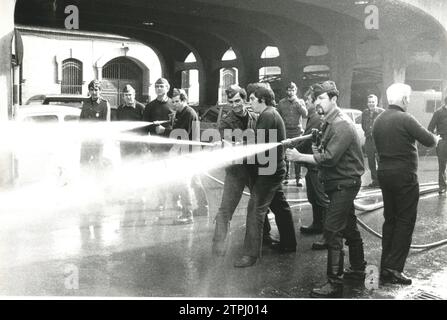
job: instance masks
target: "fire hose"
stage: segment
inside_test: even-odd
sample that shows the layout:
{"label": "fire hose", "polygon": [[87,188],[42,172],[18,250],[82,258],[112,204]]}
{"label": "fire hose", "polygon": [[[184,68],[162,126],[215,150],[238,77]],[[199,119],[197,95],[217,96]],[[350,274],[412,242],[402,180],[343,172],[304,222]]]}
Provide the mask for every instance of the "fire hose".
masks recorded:
{"label": "fire hose", "polygon": [[[375,211],[383,207],[383,201],[372,204],[364,205],[366,204],[360,204],[359,201],[354,201],[354,205],[355,209],[360,211],[357,215],[357,222],[364,230],[382,240],[382,234],[374,230],[359,218],[360,215],[366,213]],[[447,238],[439,241],[421,245],[411,245],[410,248],[413,249],[431,249],[442,245],[447,244]],[[420,195],[436,192],[439,190],[438,183],[430,183],[420,184],[421,188]],[[358,200],[381,195],[381,191],[380,190],[369,191],[361,194],[355,198]],[[288,199],[286,200],[292,202],[296,202],[299,204],[292,205],[291,208],[309,204],[308,199]],[[224,182],[214,177],[207,173],[205,173],[205,176],[217,183],[224,186]],[[250,197],[250,193],[244,191],[243,194]]]}

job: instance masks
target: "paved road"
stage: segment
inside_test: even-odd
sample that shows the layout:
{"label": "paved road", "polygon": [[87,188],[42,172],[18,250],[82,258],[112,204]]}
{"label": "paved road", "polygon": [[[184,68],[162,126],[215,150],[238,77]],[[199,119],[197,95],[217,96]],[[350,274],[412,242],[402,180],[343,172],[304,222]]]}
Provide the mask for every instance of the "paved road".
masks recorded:
{"label": "paved road", "polygon": [[[146,194],[148,209],[129,218],[134,222],[132,226],[122,227],[120,223],[124,220],[123,204],[118,201],[109,201],[99,209],[93,205],[83,206],[79,199],[63,200],[49,196],[55,202],[43,207],[32,196],[32,189],[27,191],[28,200],[18,197],[20,205],[1,213],[0,236],[0,296],[121,296],[142,297],[307,298],[312,287],[324,281],[326,253],[310,251],[310,245],[318,236],[304,236],[299,233],[299,226],[311,223],[311,213],[308,205],[296,206],[293,211],[298,243],[297,253],[279,255],[268,248],[263,248],[263,257],[254,267],[238,270],[231,265],[241,250],[245,228],[246,196],[242,201],[232,221],[230,250],[225,258],[213,258],[210,253],[214,217],[221,195],[221,187],[207,178],[203,178],[211,204],[211,217],[196,218],[194,225],[174,226],[171,220],[179,213],[172,209],[168,210],[164,219],[156,219],[157,212],[148,210],[156,205],[156,196],[153,191]],[[345,298],[386,299],[412,299],[425,292],[447,299],[447,245],[430,251],[412,250],[407,262],[406,271],[415,281],[409,288],[395,285],[372,290],[353,284],[346,283]],[[428,196],[420,201],[418,218],[413,243],[422,244],[447,238],[447,196],[438,197],[437,193]],[[366,258],[369,264],[378,265],[380,254],[380,240],[361,230],[365,242]],[[437,158],[421,158],[420,182],[437,181]],[[382,212],[378,210],[361,216],[363,220],[377,231],[381,232]],[[288,198],[305,198],[305,189],[291,185],[287,187]],[[212,175],[222,178],[222,170],[217,170]],[[363,185],[369,184],[367,172]]]}

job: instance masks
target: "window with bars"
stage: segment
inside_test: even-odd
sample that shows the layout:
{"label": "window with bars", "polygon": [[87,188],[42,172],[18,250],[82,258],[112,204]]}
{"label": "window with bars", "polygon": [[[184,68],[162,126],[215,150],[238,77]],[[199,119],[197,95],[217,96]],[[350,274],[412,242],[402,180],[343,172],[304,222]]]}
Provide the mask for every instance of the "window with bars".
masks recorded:
{"label": "window with bars", "polygon": [[71,58],[63,61],[62,66],[62,73],[61,94],[82,94],[82,62],[76,59]]}

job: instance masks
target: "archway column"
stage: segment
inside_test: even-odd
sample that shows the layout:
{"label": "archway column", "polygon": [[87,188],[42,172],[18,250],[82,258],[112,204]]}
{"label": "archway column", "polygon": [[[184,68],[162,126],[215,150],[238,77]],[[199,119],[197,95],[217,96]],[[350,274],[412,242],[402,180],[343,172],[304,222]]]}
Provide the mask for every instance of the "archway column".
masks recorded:
{"label": "archway column", "polygon": [[[11,59],[12,49],[12,41],[14,33],[14,16],[15,0],[2,0],[0,3],[0,75],[0,121],[5,121],[10,118],[12,111],[13,86],[12,79],[12,63]],[[0,188],[11,185],[13,181],[13,158],[11,153],[2,151],[0,154]]]}
{"label": "archway column", "polygon": [[259,80],[259,70],[262,64],[259,56],[257,56],[255,51],[249,51],[245,50],[240,58],[240,59],[244,65],[244,74],[239,78],[240,86],[245,88],[249,83],[258,82]]}
{"label": "archway column", "polygon": [[302,46],[298,48],[290,41],[285,44],[279,46],[280,55],[281,61],[281,69],[282,87],[285,91],[285,88],[289,82],[293,82],[297,84],[298,87],[302,92],[304,83],[303,79],[304,73],[303,69],[302,64],[306,57],[307,46]]}
{"label": "archway column", "polygon": [[211,57],[203,58],[204,66],[204,70],[205,78],[199,78],[200,90],[201,92],[200,97],[205,105],[216,105],[218,102],[218,91],[220,79],[220,73],[219,62]]}
{"label": "archway column", "polygon": [[405,83],[405,78],[406,70],[408,63],[407,55],[408,49],[405,41],[389,35],[386,38],[382,39],[382,56],[383,60],[382,67],[382,85],[383,83],[382,91],[382,105],[387,108],[388,104],[386,96],[386,90],[391,84],[396,83]]}
{"label": "archway column", "polygon": [[326,42],[329,50],[330,70],[330,78],[335,82],[340,93],[338,105],[343,108],[351,108],[351,90],[354,67],[357,61],[356,50],[357,39],[356,28],[350,24],[343,21],[338,21],[332,28],[333,32],[327,35]]}

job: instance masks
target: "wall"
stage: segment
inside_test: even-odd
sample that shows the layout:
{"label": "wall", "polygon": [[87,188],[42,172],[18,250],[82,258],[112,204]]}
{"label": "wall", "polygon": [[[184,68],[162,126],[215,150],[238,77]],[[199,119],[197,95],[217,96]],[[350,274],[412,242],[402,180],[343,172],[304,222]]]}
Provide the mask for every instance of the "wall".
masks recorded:
{"label": "wall", "polygon": [[[62,61],[70,57],[80,60],[83,64],[83,94],[87,95],[89,82],[97,77],[98,70],[97,65],[99,61],[104,64],[112,59],[126,54],[143,69],[143,95],[148,95],[152,98],[156,97],[153,83],[162,75],[160,61],[154,51],[149,47],[130,39],[117,37],[101,38],[100,34],[93,34],[89,35],[62,30],[46,29],[40,29],[31,30],[27,27],[20,30],[22,34],[24,49],[22,93],[22,102],[24,103],[31,97],[38,94],[57,94],[61,93],[58,71],[58,60]],[[123,50],[123,46],[130,49]]]}

